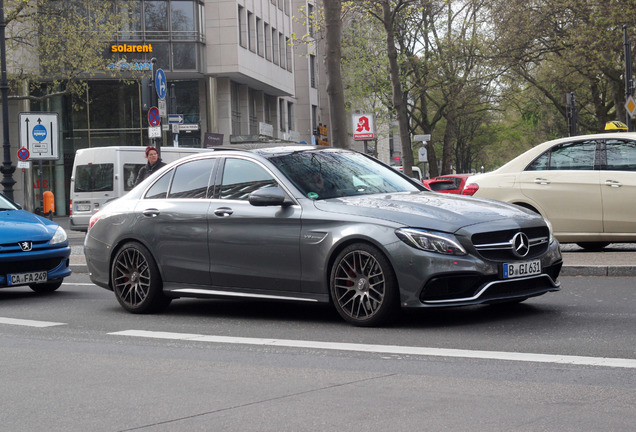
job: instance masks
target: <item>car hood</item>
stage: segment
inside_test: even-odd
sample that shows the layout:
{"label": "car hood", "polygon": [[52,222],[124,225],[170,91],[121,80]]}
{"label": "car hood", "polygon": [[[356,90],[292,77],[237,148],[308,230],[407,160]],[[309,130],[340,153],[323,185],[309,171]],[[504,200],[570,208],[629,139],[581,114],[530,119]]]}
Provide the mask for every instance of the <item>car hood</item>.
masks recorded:
{"label": "car hood", "polygon": [[0,243],[11,243],[28,240],[31,241],[48,241],[52,238],[56,231],[58,224],[24,210],[14,210],[6,211],[0,211]]}
{"label": "car hood", "polygon": [[481,223],[515,219],[519,222],[537,220],[540,216],[515,206],[495,201],[462,196],[427,192],[402,193],[346,197],[319,201],[315,201],[316,208],[325,211],[367,217],[372,217],[394,222],[405,226],[427,228],[448,232],[455,232],[464,227]]}

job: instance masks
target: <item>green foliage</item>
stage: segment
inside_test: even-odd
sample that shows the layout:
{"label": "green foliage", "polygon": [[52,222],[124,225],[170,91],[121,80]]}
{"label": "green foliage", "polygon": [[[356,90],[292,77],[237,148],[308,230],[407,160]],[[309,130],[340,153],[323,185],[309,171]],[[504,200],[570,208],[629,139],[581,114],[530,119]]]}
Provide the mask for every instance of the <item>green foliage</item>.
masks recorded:
{"label": "green foliage", "polygon": [[[120,74],[116,72],[107,72],[107,65],[114,60],[109,48],[123,23],[131,24],[134,19],[133,15],[128,13],[129,7],[135,4],[134,0],[103,1],[81,0],[6,0],[5,6],[8,71],[12,98],[25,98],[43,88],[48,88],[43,97],[49,96],[53,93],[64,93],[82,95],[86,88],[86,79],[98,76],[119,78]],[[29,83],[30,91],[25,91],[24,83]]]}

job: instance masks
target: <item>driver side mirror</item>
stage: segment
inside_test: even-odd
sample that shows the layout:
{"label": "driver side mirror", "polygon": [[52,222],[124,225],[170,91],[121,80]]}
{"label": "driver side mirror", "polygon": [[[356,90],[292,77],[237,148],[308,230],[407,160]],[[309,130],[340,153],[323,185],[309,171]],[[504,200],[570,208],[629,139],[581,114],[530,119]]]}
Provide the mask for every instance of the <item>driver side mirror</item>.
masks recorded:
{"label": "driver side mirror", "polygon": [[249,195],[248,199],[250,204],[254,206],[280,206],[291,205],[291,202],[287,200],[287,197],[285,193],[281,188],[277,187],[267,187],[269,188],[260,189],[253,192]]}

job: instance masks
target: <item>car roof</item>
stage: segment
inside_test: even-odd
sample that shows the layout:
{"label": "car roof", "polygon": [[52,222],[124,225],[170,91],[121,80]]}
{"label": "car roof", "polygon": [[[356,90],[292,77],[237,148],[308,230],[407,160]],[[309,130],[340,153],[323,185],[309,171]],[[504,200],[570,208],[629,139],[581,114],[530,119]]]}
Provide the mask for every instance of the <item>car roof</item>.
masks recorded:
{"label": "car roof", "polygon": [[636,140],[636,132],[612,132],[608,133],[591,134],[574,136],[560,138],[544,142],[532,148],[517,156],[508,162],[492,172],[514,172],[521,171],[533,160],[548,149],[555,145],[570,142],[576,142],[590,140],[624,139]]}

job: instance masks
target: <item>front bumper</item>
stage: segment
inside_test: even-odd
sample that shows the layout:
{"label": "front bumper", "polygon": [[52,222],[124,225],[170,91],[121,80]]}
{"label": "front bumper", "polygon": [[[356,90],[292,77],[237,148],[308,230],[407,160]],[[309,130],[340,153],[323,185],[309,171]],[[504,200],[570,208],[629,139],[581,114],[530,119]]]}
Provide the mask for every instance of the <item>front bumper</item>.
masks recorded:
{"label": "front bumper", "polygon": [[47,271],[47,279],[49,282],[63,279],[71,274],[70,263],[69,259],[71,251],[70,246],[65,247],[34,251],[5,254],[0,256],[0,288],[17,285],[8,285],[7,275],[12,274],[42,271]]}
{"label": "front bumper", "polygon": [[407,308],[447,307],[511,301],[542,295],[548,292],[560,290],[559,274],[563,264],[558,242],[554,241],[540,257],[533,258],[541,261],[542,274],[505,280],[501,274],[501,262],[487,261],[475,255],[449,256],[418,251],[411,248],[392,251],[401,255],[394,263],[400,291],[401,306]]}

